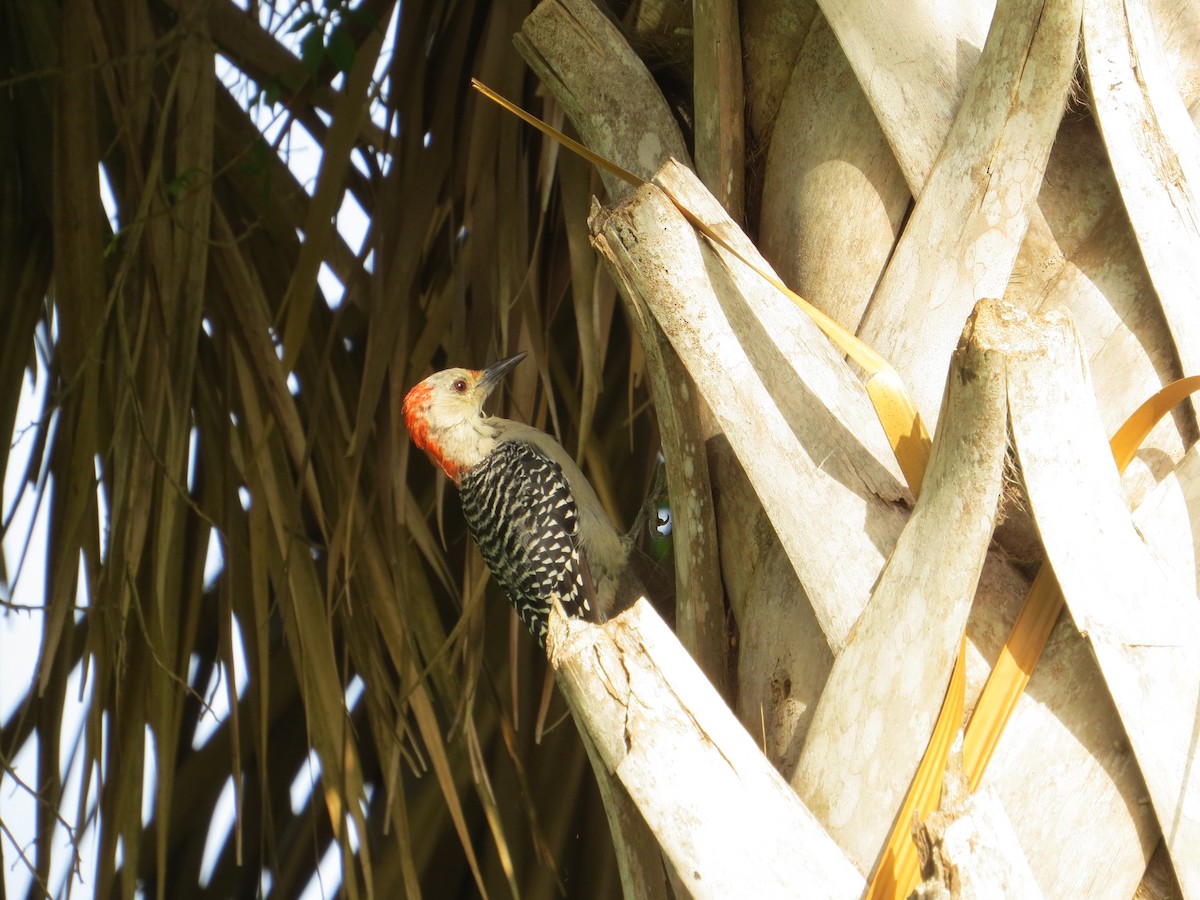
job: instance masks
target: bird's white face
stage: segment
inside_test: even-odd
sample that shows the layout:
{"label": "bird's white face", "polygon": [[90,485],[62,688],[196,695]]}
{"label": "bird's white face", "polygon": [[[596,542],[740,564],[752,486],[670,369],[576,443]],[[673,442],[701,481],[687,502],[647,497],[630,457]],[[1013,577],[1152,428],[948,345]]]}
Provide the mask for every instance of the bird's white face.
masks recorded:
{"label": "bird's white face", "polygon": [[431,375],[410,390],[403,403],[405,421],[414,443],[423,450],[457,483],[461,473],[481,460],[494,446],[494,430],[487,427],[482,407],[495,382],[485,378],[485,371],[453,367]]}

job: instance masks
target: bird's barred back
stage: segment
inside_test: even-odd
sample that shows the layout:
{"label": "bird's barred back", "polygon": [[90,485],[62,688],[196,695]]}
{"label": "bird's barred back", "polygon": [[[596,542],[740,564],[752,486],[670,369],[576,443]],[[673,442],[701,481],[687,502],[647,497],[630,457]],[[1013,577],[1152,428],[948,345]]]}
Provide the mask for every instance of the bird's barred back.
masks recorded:
{"label": "bird's barred back", "polygon": [[500,443],[493,452],[463,475],[459,487],[465,519],[485,561],[531,632],[544,645],[552,597],[556,592],[567,615],[590,618],[591,610],[584,584],[583,562],[579,550],[579,524],[577,507],[560,466],[531,442],[509,441]]}

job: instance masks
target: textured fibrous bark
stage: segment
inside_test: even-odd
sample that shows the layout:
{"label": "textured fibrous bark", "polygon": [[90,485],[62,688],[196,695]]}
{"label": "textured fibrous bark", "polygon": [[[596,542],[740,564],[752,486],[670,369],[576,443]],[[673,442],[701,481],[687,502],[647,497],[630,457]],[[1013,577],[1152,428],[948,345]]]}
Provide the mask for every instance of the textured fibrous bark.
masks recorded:
{"label": "textured fibrous bark", "polygon": [[742,55],[738,0],[696,0],[694,12],[694,100],[696,127],[696,172],[733,218],[739,222],[744,221],[745,137]]}
{"label": "textured fibrous bark", "polygon": [[[928,742],[964,630],[995,523],[1006,444],[1005,348],[998,343],[990,306],[984,306],[969,320],[951,365],[940,424],[920,498],[848,643],[836,658],[819,703],[792,782],[802,799],[813,809],[864,873],[870,871]],[[895,656],[897,644],[908,651]]]}
{"label": "textured fibrous bark", "polygon": [[[589,148],[643,178],[649,178],[668,158],[690,159],[678,126],[652,75],[617,28],[590,0],[543,0],[522,23],[522,29],[514,38],[515,46],[541,80],[548,85]],[[631,187],[604,172],[603,177],[610,198],[625,197]]]}
{"label": "textured fibrous bark", "polygon": [[[1011,95],[1042,118],[1027,131],[992,120],[1003,136],[986,181],[1004,215],[979,231],[944,209],[964,182],[948,177],[945,197],[928,196],[930,222],[949,226],[949,238],[922,236],[918,216],[906,225],[906,238],[958,263],[970,256],[987,269],[992,289],[1028,308],[1066,303],[1079,313],[1109,431],[1159,382],[1176,374],[1166,328],[1126,222],[1094,126],[1080,115],[1059,124],[1054,108],[1072,68],[1078,3],[1002,4],[990,40],[1011,46],[991,61],[998,68],[975,71],[987,13],[975,7],[957,21],[927,16],[913,40],[899,40],[894,29],[881,41],[868,38],[884,24],[855,3],[823,4],[914,194],[938,188],[936,171],[990,145],[977,131],[1008,102],[960,101],[970,81],[1019,85],[1012,62],[1027,53],[1024,76],[1038,68],[1037,78]],[[1072,890],[1128,896],[1153,848],[1156,826],[1140,798],[1146,789],[1084,639],[1066,618],[1057,626],[985,780],[1001,799],[1042,889],[1050,896]],[[737,690],[742,721],[761,724],[771,757],[786,771],[792,767],[831,658],[822,647],[806,653],[806,669],[780,645],[805,646],[797,634],[814,634],[815,622],[801,614],[810,601],[821,616],[820,575],[814,598],[812,578],[798,579],[778,482],[764,477],[732,434],[711,446],[726,585],[740,629]],[[648,292],[645,306],[672,339],[687,367],[746,359],[750,369],[735,369],[725,386],[736,392],[759,379],[777,407],[787,405],[788,390],[762,374],[765,357],[717,343],[709,326],[723,319],[738,337],[783,329],[734,315],[723,301],[711,306],[689,303],[696,284],[685,284],[676,302],[656,303],[649,281],[625,275],[625,286]],[[1003,558],[994,554],[986,560],[969,622],[968,705],[1015,612],[1026,582]],[[770,72],[747,60],[748,107],[755,136],[770,134],[780,89],[778,58]],[[1163,48],[1186,100],[1196,86],[1194,54],[1180,49],[1187,18],[1158,2],[1154,15],[1167,18]],[[658,256],[660,238],[670,245],[674,233],[654,228],[647,218],[638,250],[644,271],[674,272],[671,254]],[[1150,442],[1169,454],[1147,453],[1145,470],[1163,474],[1182,450],[1176,424],[1167,421]],[[816,210],[796,220],[805,223],[785,247],[810,250],[813,240],[827,240],[836,218]],[[963,277],[958,312],[943,311],[945,329],[955,329],[977,297],[979,272]],[[729,263],[706,246],[695,255],[708,281]],[[922,368],[918,379],[939,387],[944,373],[928,354],[913,354]],[[811,257],[813,284],[846,281]],[[859,289],[853,298],[810,297],[827,309],[864,303]],[[886,61],[898,45],[913,60],[909,70]],[[911,340],[927,338],[928,316],[907,327]],[[819,149],[821,115],[802,117]],[[763,206],[792,212],[776,191],[769,190]],[[1044,182],[1039,171],[1054,135],[1058,143]],[[895,291],[899,307],[930,290]],[[1164,495],[1158,506],[1184,516],[1180,501]],[[745,26],[761,18],[762,6],[747,2]],[[782,162],[776,185],[799,181]],[[750,408],[749,395],[736,395],[730,410]],[[1174,541],[1168,555],[1191,554],[1186,542]],[[996,253],[986,229],[1004,231]],[[808,33],[808,13],[797,13],[799,33]],[[897,279],[905,261],[900,252],[891,261]],[[695,378],[701,393],[718,382]],[[730,474],[744,467],[750,476],[744,482]],[[935,53],[911,53],[913,46],[934,47]],[[881,248],[891,240],[876,223]],[[747,48],[763,46],[757,37],[746,36]],[[951,124],[962,138],[956,151]],[[892,551],[885,540],[879,563]]]}
{"label": "textured fibrous bark", "polygon": [[1098,122],[1139,249],[1174,339],[1175,348],[1185,373],[1200,372],[1200,195],[1200,139],[1177,89],[1151,22],[1146,0],[1108,0],[1091,4],[1083,21],[1084,50]]}
{"label": "textured fibrous bark", "polygon": [[1005,0],[999,4],[985,46],[957,116],[863,320],[860,335],[897,368],[928,424],[933,427],[947,360],[962,325],[979,297],[1003,295],[1030,219],[1052,142],[1059,126],[1075,64],[1082,0]]}
{"label": "textured fibrous bark", "polygon": [[[864,500],[820,500],[824,477],[838,469],[836,445],[821,444],[822,475],[802,475],[803,490],[790,494],[794,479],[779,479],[778,460],[792,458],[772,442],[800,436],[802,441],[842,439],[819,404],[837,405],[837,392],[815,394],[811,403],[781,406],[790,430],[769,432],[770,417],[759,414],[750,421],[741,413],[764,402],[749,393],[768,383],[770,397],[795,397],[780,369],[750,363],[764,359],[817,366],[829,349],[816,344],[775,357],[753,342],[769,330],[773,340],[799,340],[805,329],[789,332],[792,308],[767,289],[758,295],[747,277],[740,294],[725,293],[724,266],[654,189],[647,188],[610,214],[594,217],[598,246],[626,291],[638,291],[641,304],[657,317],[728,433],[729,447],[714,454],[721,479],[718,507],[725,578],[739,626],[738,708],[747,727],[763,731],[767,751],[782,771],[790,774],[831,661],[803,580],[796,579],[794,553],[808,553],[811,567],[826,565],[820,548],[853,537],[853,529],[825,528],[785,543],[789,515],[793,504],[852,503],[839,512],[801,511],[800,516],[835,522],[861,521],[863,513],[849,510]],[[989,772],[987,783],[1000,796],[1043,889],[1050,895],[1074,887],[1119,896],[1135,887],[1153,846],[1154,824],[1136,800],[1144,789],[1133,759],[1121,751],[1120,726],[1078,634],[1066,621],[1055,632]],[[985,565],[969,628],[968,707],[1008,630],[1029,583],[1001,557],[993,555]],[[752,296],[776,315],[774,330],[747,327],[752,320],[731,311]],[[695,202],[680,172],[669,175],[673,193],[706,210],[716,205]],[[749,477],[740,485],[729,476],[737,458]],[[1058,814],[1047,818],[1044,804],[1052,797]],[[732,243],[754,255],[743,235]],[[853,577],[852,569],[839,566],[836,574]],[[829,387],[828,376],[813,381]]]}
{"label": "textured fibrous bark", "polygon": [[961,745],[956,745],[948,763],[940,806],[913,830],[926,879],[914,892],[915,900],[1002,900],[1015,897],[1031,900],[1044,896],[1038,886],[1002,805],[990,791],[968,792],[966,777],[961,764]]}
{"label": "textured fibrous bark", "polygon": [[[623,291],[637,294],[668,336],[747,471],[808,593],[828,643],[839,648],[861,611],[887,550],[894,542],[905,513],[894,502],[907,494],[894,470],[888,468],[881,430],[858,381],[812,322],[744,263],[697,241],[694,229],[662,191],[648,184],[628,202],[594,221],[597,245]],[[725,215],[689,172],[672,164],[660,174],[677,197],[703,219],[724,225]],[[730,233],[740,251],[765,266],[744,235]],[[859,522],[855,527],[829,528],[827,522]]]}
{"label": "textured fibrous bark", "polygon": [[934,14],[928,7],[923,15],[894,16],[884,7],[850,0],[827,0],[820,5],[857,75],[912,187],[917,193],[928,177],[965,94],[993,14],[993,5],[985,2],[953,5]]}
{"label": "textured fibrous bark", "polygon": [[740,3],[747,127],[751,140],[765,146],[773,130],[781,99],[786,89],[798,54],[814,21],[819,15],[818,4],[813,0],[779,3],[772,0],[744,0]]}
{"label": "textured fibrous bark", "polygon": [[[1071,615],[1091,647],[1136,756],[1184,894],[1200,897],[1200,773],[1193,763],[1200,698],[1200,604],[1193,589],[1165,576],[1134,529],[1088,383],[1086,365],[1069,320],[1059,319],[1035,337],[1040,360],[1020,359],[1010,368],[1010,416],[1013,438],[1032,512]],[[1017,322],[1013,334],[1033,338],[1027,327]]]}
{"label": "textured fibrous bark", "polygon": [[581,729],[585,730],[605,768],[616,775],[639,809],[686,889],[696,898],[792,897],[800,884],[806,897],[856,897],[863,890],[863,879],[763,755],[653,608],[644,601],[601,627],[552,614],[547,649],[561,689]]}
{"label": "textured fibrous bark", "polygon": [[909,190],[884,133],[827,21],[819,15],[803,44],[773,128],[766,163],[760,222],[760,247],[787,284],[850,331],[855,331],[891,253],[910,200]]}

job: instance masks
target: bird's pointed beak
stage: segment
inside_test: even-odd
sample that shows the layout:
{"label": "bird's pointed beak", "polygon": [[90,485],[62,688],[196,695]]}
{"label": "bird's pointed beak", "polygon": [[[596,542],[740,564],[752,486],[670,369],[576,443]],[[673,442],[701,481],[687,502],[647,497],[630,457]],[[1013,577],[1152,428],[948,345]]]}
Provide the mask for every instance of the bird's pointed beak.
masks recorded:
{"label": "bird's pointed beak", "polygon": [[528,355],[525,351],[498,361],[485,368],[482,373],[478,386],[483,388],[486,396],[490,394],[498,383]]}

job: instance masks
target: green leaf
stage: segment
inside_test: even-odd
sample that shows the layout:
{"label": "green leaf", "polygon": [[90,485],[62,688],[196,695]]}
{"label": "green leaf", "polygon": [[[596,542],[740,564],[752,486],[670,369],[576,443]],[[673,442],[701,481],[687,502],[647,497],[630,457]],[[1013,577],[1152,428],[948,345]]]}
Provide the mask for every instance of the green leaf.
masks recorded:
{"label": "green leaf", "polygon": [[326,51],[330,60],[337,69],[342,72],[348,72],[353,65],[357,48],[353,40],[344,25],[338,25],[333,31],[326,46]]}
{"label": "green leaf", "polygon": [[268,105],[273,107],[280,102],[283,92],[283,83],[278,75],[274,75],[269,78],[263,88],[261,94],[263,101]]}
{"label": "green leaf", "polygon": [[300,44],[301,59],[305,68],[314,73],[318,70],[325,56],[324,35],[322,28],[313,27],[303,37]]}

